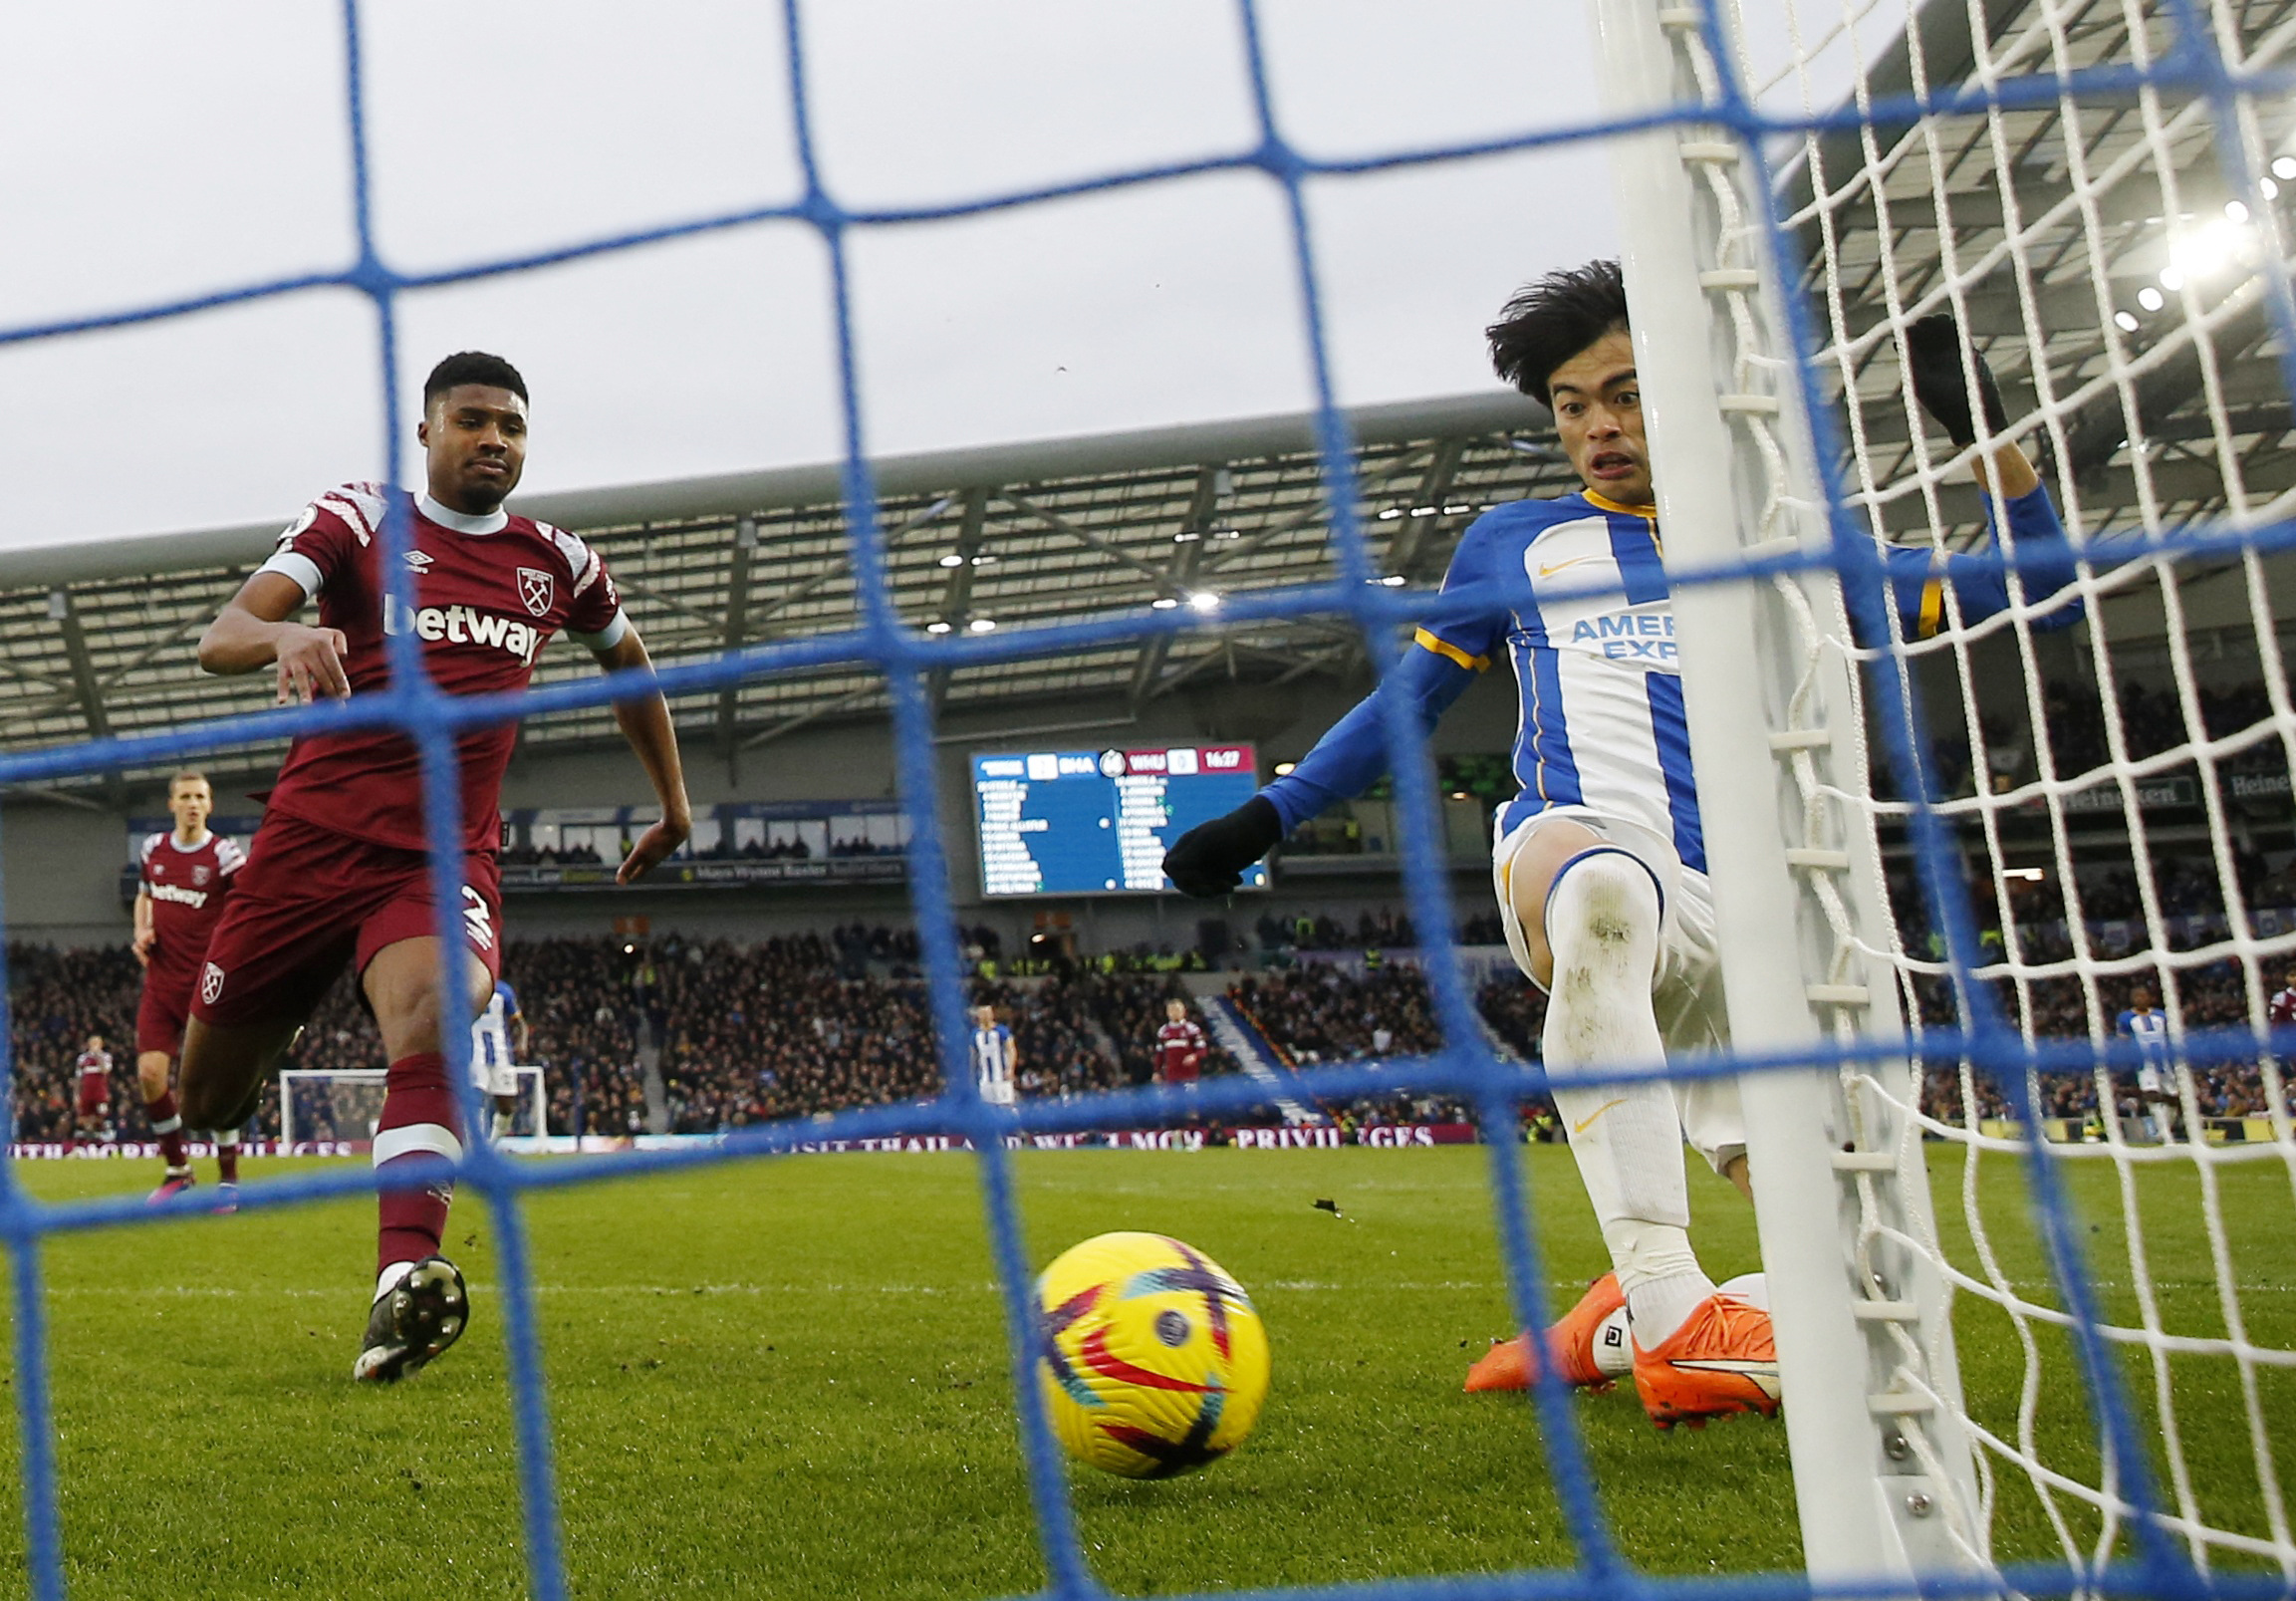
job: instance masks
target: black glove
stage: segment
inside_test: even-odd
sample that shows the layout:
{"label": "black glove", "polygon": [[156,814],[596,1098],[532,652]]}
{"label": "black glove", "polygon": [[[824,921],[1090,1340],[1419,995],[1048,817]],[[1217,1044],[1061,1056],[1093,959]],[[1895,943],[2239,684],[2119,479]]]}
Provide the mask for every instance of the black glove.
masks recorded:
{"label": "black glove", "polygon": [[1285,831],[1279,812],[1264,796],[1255,795],[1236,810],[1190,829],[1169,847],[1162,864],[1164,873],[1183,894],[1200,899],[1217,898],[1240,886],[1242,872],[1260,859],[1282,839]]}
{"label": "black glove", "polygon": [[[1961,360],[1962,340],[1950,313],[1936,313],[1916,321],[1905,332],[1904,357],[1917,401],[1945,430],[1955,447],[1967,447],[1977,438],[1968,403],[1968,389]],[[1989,431],[1996,437],[2006,435],[2008,420],[1994,378],[1982,356],[1971,347],[1970,354]]]}

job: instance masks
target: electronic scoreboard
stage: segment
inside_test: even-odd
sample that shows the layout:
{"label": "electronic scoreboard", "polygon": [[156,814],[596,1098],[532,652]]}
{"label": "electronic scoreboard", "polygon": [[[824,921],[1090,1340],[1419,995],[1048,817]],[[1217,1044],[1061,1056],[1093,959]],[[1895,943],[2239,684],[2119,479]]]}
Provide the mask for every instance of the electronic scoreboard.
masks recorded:
{"label": "electronic scoreboard", "polygon": [[[1187,829],[1235,809],[1259,789],[1255,749],[1248,743],[1122,750],[976,754],[971,762],[984,895],[995,897],[1172,892],[1160,865],[1167,847]],[[1266,889],[1269,876],[1264,861],[1244,873],[1243,889]]]}

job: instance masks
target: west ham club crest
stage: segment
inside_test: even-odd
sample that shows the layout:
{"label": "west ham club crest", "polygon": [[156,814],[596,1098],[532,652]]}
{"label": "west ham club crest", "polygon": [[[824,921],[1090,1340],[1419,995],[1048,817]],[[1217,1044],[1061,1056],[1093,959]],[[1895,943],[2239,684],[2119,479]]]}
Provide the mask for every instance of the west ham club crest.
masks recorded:
{"label": "west ham club crest", "polygon": [[210,875],[210,870],[205,864],[193,866],[192,873],[192,879],[195,887],[204,887],[208,882]]}
{"label": "west ham club crest", "polygon": [[552,575],[544,571],[521,567],[517,571],[521,597],[529,613],[537,618],[547,616],[554,597],[554,583]]}

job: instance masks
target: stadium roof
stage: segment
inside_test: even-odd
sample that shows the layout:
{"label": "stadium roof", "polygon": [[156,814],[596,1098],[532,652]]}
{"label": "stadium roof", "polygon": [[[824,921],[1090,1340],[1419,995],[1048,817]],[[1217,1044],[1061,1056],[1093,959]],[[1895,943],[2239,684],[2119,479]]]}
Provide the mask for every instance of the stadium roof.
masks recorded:
{"label": "stadium roof", "polygon": [[[1330,578],[1329,516],[1310,417],[1298,415],[891,459],[877,465],[896,603],[911,625],[1044,622]],[[16,749],[103,734],[143,733],[269,703],[268,675],[231,679],[202,675],[193,657],[198,632],[270,548],[278,523],[9,558],[0,609],[0,744]],[[522,499],[518,508],[580,531],[604,552],[657,663],[705,657],[733,645],[843,631],[859,622],[836,464],[783,471]],[[1467,520],[1495,502],[1576,487],[1541,406],[1503,391],[1484,396],[1352,412],[1363,515],[1384,570],[1416,584],[1436,579]],[[1209,610],[1194,631],[1081,655],[963,667],[932,687],[948,707],[1116,692],[1143,704],[1210,671],[1259,681],[1352,670],[1362,647],[1351,629],[1315,620],[1225,625]],[[678,703],[680,729],[699,751],[748,749],[822,716],[867,714],[887,703],[878,675],[844,667],[768,677]],[[532,720],[527,748],[571,746],[614,737],[609,710],[596,708]],[[545,653],[538,682],[592,670],[580,652]]]}

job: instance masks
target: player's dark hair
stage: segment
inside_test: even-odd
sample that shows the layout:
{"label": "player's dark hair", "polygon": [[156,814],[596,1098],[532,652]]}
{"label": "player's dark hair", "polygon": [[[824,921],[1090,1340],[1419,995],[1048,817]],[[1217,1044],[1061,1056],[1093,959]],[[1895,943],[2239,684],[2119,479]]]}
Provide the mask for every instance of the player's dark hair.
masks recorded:
{"label": "player's dark hair", "polygon": [[1485,330],[1494,369],[1500,378],[1540,401],[1549,400],[1551,374],[1613,330],[1629,326],[1628,305],[1621,266],[1616,260],[1595,260],[1577,268],[1554,271],[1517,291],[1503,307],[1501,319]]}
{"label": "player's dark hair", "polygon": [[423,405],[425,409],[452,389],[465,384],[509,390],[524,400],[530,400],[523,377],[509,361],[493,354],[474,351],[464,351],[447,356],[432,369],[423,387]]}

